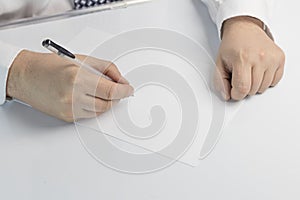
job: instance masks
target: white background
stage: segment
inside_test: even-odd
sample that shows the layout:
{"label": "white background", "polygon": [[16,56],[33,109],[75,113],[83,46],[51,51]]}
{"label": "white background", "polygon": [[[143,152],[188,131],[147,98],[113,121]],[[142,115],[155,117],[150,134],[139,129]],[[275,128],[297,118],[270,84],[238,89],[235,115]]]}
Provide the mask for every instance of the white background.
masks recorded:
{"label": "white background", "polygon": [[[22,199],[26,200],[45,199],[84,199],[133,200],[137,199],[150,200],[182,199],[231,200],[300,199],[299,187],[300,181],[300,133],[298,125],[300,121],[299,68],[298,64],[299,52],[298,47],[300,31],[298,27],[299,11],[299,2],[290,0],[280,1],[274,16],[274,23],[272,29],[277,41],[286,52],[287,58],[285,78],[278,87],[270,90],[265,94],[246,100],[243,106],[234,119],[226,128],[214,152],[197,167],[193,168],[178,163],[164,170],[153,174],[141,175],[129,175],[116,172],[101,165],[88,154],[78,140],[74,125],[66,124],[29,108],[15,103],[7,104],[0,109],[0,199]],[[209,18],[205,7],[197,0],[159,0],[154,3],[112,12],[108,12],[60,21],[1,31],[0,36],[1,40],[37,51],[44,51],[40,46],[40,42],[45,38],[49,37],[63,44],[70,42],[83,27],[87,26],[104,30],[109,33],[114,34],[135,28],[150,27],[157,27],[175,30],[185,34],[200,42],[209,49],[212,56],[216,54],[218,43],[217,31]],[[82,48],[80,53],[88,53]]]}

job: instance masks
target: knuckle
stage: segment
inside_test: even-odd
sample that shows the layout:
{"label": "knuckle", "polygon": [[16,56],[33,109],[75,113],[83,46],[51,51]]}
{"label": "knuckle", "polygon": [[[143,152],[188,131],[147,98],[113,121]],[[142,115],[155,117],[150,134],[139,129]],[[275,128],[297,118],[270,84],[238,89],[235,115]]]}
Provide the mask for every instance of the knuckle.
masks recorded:
{"label": "knuckle", "polygon": [[66,81],[69,83],[67,84],[74,85],[75,83],[78,72],[78,69],[75,65],[74,67],[71,67],[68,71],[66,78]]}
{"label": "knuckle", "polygon": [[283,63],[285,62],[286,58],[286,56],[283,50],[280,49],[279,57]]}
{"label": "knuckle", "polygon": [[107,102],[103,102],[102,105],[102,110],[101,108],[100,112],[105,112],[109,110],[111,106],[110,102],[106,101]]}
{"label": "knuckle", "polygon": [[[264,65],[263,66],[268,63],[271,63],[275,61],[273,60],[277,60],[276,56],[277,57],[276,53],[273,53],[266,50],[260,50],[258,53],[258,58],[260,63]],[[263,67],[265,68],[268,66]]]}
{"label": "knuckle", "polygon": [[112,63],[114,62],[109,61],[108,62],[104,71],[104,73],[105,75],[108,71],[117,67],[116,64]]}
{"label": "knuckle", "polygon": [[279,82],[281,80],[278,80],[274,82],[271,84],[271,87],[275,87]]}
{"label": "knuckle", "polygon": [[109,102],[105,102],[103,111],[105,112],[106,111],[110,109],[110,103]]}
{"label": "knuckle", "polygon": [[237,91],[241,94],[247,94],[249,93],[251,88],[250,88],[249,84],[245,83],[247,82],[241,81],[236,85],[236,87]]}
{"label": "knuckle", "polygon": [[276,82],[280,82],[283,78],[284,74],[284,70],[283,70],[278,73],[278,77],[276,81]]}
{"label": "knuckle", "polygon": [[272,52],[274,53],[270,53],[270,60],[275,61],[280,63],[278,64],[284,64],[285,62],[286,57],[284,52],[280,47],[276,47],[278,48],[274,51]]}
{"label": "knuckle", "polygon": [[104,100],[96,100],[96,98],[94,102],[91,106],[90,104],[90,109],[92,109],[92,111],[97,112],[103,112],[105,108],[106,107],[105,102]]}
{"label": "knuckle", "polygon": [[253,89],[251,89],[249,93],[250,96],[252,96],[256,95],[257,92]]}
{"label": "knuckle", "polygon": [[98,111],[102,112],[103,110],[103,101],[97,101],[95,100],[93,107],[94,111],[98,112]]}
{"label": "knuckle", "polygon": [[108,85],[106,92],[106,96],[108,99],[112,99],[113,98],[114,92],[116,85],[115,83],[112,83]]}
{"label": "knuckle", "polygon": [[249,51],[246,49],[240,49],[238,52],[238,56],[241,61],[246,62],[248,61],[250,56],[249,55]]}
{"label": "knuckle", "polygon": [[258,53],[259,60],[261,61],[265,61],[268,55],[267,54],[264,50],[260,50]]}
{"label": "knuckle", "polygon": [[258,93],[259,94],[263,94],[266,90],[267,89],[263,88],[259,90]]}

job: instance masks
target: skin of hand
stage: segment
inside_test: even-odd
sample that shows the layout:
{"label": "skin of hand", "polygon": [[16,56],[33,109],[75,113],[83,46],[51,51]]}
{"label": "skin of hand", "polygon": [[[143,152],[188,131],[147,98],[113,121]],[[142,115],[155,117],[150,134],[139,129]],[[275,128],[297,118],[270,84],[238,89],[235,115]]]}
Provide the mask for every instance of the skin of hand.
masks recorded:
{"label": "skin of hand", "polygon": [[22,101],[30,105],[34,108],[40,111],[52,116],[68,122],[72,122],[79,119],[93,118],[105,112],[111,108],[113,104],[122,99],[133,95],[134,89],[122,75],[114,64],[110,62],[82,55],[77,55],[78,59],[83,61],[98,70],[112,80],[97,75],[75,65],[71,62],[54,54],[49,54],[39,53],[23,50],[18,55],[15,59],[10,69],[7,85],[7,95]]}
{"label": "skin of hand", "polygon": [[279,83],[283,76],[284,71],[285,57],[284,53],[266,33],[263,29],[263,25],[260,20],[250,17],[235,17],[224,22],[222,39],[216,63],[216,69],[214,79],[215,88],[222,96],[226,101],[232,99],[238,101],[244,99],[245,97],[264,93],[268,88],[273,87]]}

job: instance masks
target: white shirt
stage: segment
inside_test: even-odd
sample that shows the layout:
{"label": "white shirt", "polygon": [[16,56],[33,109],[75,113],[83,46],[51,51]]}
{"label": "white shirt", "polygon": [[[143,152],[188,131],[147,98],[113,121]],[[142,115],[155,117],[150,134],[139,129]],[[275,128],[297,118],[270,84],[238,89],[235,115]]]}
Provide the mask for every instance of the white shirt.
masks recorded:
{"label": "white shirt", "polygon": [[72,9],[72,0],[15,0],[11,1],[7,0],[0,0],[0,22],[6,21],[9,20],[22,18],[36,16],[36,15],[51,14],[57,13]]}
{"label": "white shirt", "polygon": [[[270,27],[270,16],[273,6],[274,0],[201,0],[207,5],[212,19],[215,23],[218,29],[220,34],[223,22],[230,18],[238,16],[251,16],[259,19],[268,27]],[[52,14],[72,9],[72,0],[12,0],[14,1],[6,0],[0,0],[0,22],[4,20],[14,19],[46,14]],[[6,86],[9,69],[14,59],[21,49],[10,45],[0,41],[0,105],[5,103],[6,99]]]}

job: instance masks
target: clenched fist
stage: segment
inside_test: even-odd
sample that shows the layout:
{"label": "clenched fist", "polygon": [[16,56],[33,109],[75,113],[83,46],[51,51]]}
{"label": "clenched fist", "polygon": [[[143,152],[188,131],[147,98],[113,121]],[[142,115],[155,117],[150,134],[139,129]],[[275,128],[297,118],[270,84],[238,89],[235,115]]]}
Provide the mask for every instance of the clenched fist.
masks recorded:
{"label": "clenched fist", "polygon": [[234,100],[241,100],[250,95],[260,94],[265,92],[270,87],[277,85],[282,78],[284,71],[285,57],[284,53],[264,31],[262,22],[254,18],[248,17],[235,17],[224,22],[222,40],[217,58],[215,76],[215,87],[222,95],[225,100],[233,99]]}

